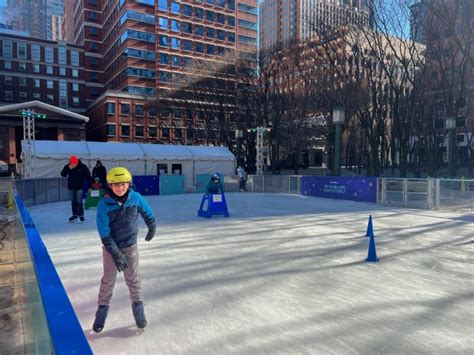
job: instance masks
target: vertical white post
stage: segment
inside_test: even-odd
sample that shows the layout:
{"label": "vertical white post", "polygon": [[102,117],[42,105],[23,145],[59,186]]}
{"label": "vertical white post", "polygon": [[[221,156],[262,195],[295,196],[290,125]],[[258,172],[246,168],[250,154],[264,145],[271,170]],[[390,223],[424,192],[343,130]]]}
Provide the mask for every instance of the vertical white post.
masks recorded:
{"label": "vertical white post", "polygon": [[403,181],[403,202],[405,207],[406,207],[408,202],[408,198],[407,193],[408,195],[407,183],[407,179],[404,178]]}
{"label": "vertical white post", "polygon": [[256,160],[256,174],[259,175],[263,175],[263,138],[264,128],[262,127],[257,127],[257,133]]}
{"label": "vertical white post", "polygon": [[440,207],[440,179],[436,179],[436,209],[439,209]]}
{"label": "vertical white post", "polygon": [[24,145],[22,148],[22,174],[23,178],[29,178],[32,176],[34,168],[34,155],[35,133],[35,112],[30,109],[21,111],[23,118],[23,134]]}

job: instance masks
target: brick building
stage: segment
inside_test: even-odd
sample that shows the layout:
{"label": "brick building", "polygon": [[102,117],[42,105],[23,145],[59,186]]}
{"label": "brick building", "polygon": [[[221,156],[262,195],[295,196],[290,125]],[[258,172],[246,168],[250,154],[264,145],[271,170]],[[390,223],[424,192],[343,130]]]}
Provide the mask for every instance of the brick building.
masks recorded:
{"label": "brick building", "polygon": [[[183,138],[184,123],[180,120],[183,116],[181,107],[173,100],[159,110],[150,108],[150,102],[170,96],[170,92],[190,81],[195,61],[225,63],[224,57],[231,55],[242,57],[251,62],[256,60],[257,28],[257,0],[185,0],[181,1],[161,0],[140,0],[136,1],[122,0],[66,0],[65,7],[64,35],[67,41],[85,46],[85,73],[87,82],[98,82],[92,91],[87,89],[85,94],[90,120],[88,127],[88,139],[100,141],[139,141],[169,143],[185,143],[206,144],[205,139],[198,134],[190,141]],[[197,110],[191,118],[194,124],[198,124]]]}

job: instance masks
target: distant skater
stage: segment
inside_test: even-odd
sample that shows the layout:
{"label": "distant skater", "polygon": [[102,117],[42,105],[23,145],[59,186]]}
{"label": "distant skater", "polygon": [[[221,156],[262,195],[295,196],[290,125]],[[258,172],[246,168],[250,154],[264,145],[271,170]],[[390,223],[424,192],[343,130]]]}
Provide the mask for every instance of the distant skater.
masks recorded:
{"label": "distant skater", "polygon": [[69,219],[70,222],[74,222],[79,218],[82,223],[84,220],[84,212],[82,196],[84,185],[90,183],[91,177],[90,172],[86,165],[83,164],[80,159],[73,155],[69,158],[69,163],[65,165],[61,172],[61,176],[69,178],[68,179],[67,187],[69,191],[69,196],[71,201],[72,215]]}
{"label": "distant skater", "polygon": [[246,190],[247,173],[246,173],[245,169],[241,166],[240,165],[237,169],[237,173],[239,178],[239,188],[241,192],[245,192]]}
{"label": "distant skater", "polygon": [[223,193],[224,191],[224,187],[221,181],[220,175],[217,173],[215,173],[211,178],[206,188],[206,191],[208,194],[213,193]]}

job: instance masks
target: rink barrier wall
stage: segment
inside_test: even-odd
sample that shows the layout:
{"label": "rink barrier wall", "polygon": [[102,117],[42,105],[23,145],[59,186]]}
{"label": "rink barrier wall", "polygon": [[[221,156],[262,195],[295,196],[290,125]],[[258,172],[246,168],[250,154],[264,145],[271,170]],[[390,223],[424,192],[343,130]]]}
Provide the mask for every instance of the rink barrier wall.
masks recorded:
{"label": "rink barrier wall", "polygon": [[38,286],[40,292],[42,304],[51,340],[51,345],[53,349],[52,353],[59,354],[79,354],[83,355],[92,354],[92,351],[62,283],[52,261],[37,229],[24,203],[19,195],[17,189],[13,190],[15,205],[20,215],[32,261]]}
{"label": "rink barrier wall", "polygon": [[[414,208],[435,209],[474,208],[474,179],[434,179],[355,177],[306,176],[292,175],[249,175],[246,185],[247,192],[300,194],[311,196],[371,202],[382,204]],[[16,180],[17,189],[26,206],[69,200],[67,188],[67,178],[45,178],[43,179]],[[134,179],[135,189],[145,195],[152,195],[163,194],[159,176],[136,176]],[[239,180],[237,176],[232,175],[224,177],[225,192],[239,192]],[[196,178],[197,184],[195,188],[196,192],[203,192],[210,175],[200,175]],[[169,193],[177,187],[174,183],[169,186]],[[174,177],[178,180],[181,175]]]}

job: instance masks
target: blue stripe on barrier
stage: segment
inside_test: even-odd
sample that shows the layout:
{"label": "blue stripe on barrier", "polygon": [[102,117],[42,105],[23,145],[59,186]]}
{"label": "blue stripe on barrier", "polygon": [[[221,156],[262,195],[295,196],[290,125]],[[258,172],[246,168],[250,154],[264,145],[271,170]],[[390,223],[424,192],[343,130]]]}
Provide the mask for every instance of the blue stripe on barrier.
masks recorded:
{"label": "blue stripe on barrier", "polygon": [[92,351],[64,288],[51,259],[38,231],[35,226],[29,213],[15,189],[14,196],[20,214],[22,219],[41,295],[42,301],[55,354],[79,354],[83,355],[92,354]]}

